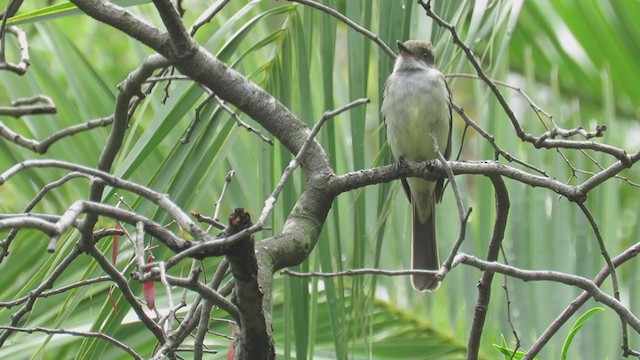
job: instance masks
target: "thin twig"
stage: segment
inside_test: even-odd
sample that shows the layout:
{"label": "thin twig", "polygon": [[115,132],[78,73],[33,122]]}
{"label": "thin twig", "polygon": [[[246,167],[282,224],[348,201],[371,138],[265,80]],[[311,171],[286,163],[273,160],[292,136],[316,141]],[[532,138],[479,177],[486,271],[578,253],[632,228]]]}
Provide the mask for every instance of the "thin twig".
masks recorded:
{"label": "thin twig", "polygon": [[433,270],[393,270],[371,269],[352,269],[335,272],[296,272],[286,268],[281,270],[281,274],[299,278],[313,277],[328,278],[349,276],[372,275],[397,276],[418,275],[422,274],[437,275],[439,271]]}
{"label": "thin twig", "polygon": [[192,81],[189,77],[182,75],[163,75],[159,76],[150,77],[144,82],[147,83],[154,83],[166,81],[183,80],[188,81]]}
{"label": "thin twig", "polygon": [[131,191],[149,200],[164,210],[173,217],[182,228],[186,229],[196,240],[203,241],[210,238],[207,234],[194,223],[188,215],[183,212],[181,208],[172,201],[165,195],[152,190],[147,187],[122,179],[105,172],[88,167],[63,161],[46,159],[48,160],[28,160],[17,164],[0,174],[0,185],[2,185],[10,178],[14,175],[28,168],[37,167],[49,167],[60,168],[79,172],[100,178],[105,184],[119,188]]}
{"label": "thin twig", "polygon": [[396,54],[391,49],[378,35],[363,27],[359,25],[353,21],[336,10],[327,6],[311,0],[287,0],[289,1],[298,3],[315,8],[324,12],[336,18],[350,27],[356,31],[364,35],[375,43],[387,53],[391,58],[395,58]]}
{"label": "thin twig", "polygon": [[24,147],[40,154],[46,153],[51,145],[64,138],[70,136],[99,127],[111,125],[113,121],[113,116],[92,120],[65,128],[50,135],[41,141],[26,138],[16,133],[0,122],[0,136],[16,144]]}
{"label": "thin twig", "polygon": [[38,95],[33,97],[20,99],[14,101],[11,106],[0,106],[0,115],[11,116],[17,118],[27,115],[54,114],[57,112],[56,107],[53,101],[50,97],[43,95]]}
{"label": "thin twig", "polygon": [[213,226],[214,227],[220,230],[224,230],[227,226],[221,222],[216,220],[212,217],[205,216],[198,212],[193,210],[192,209],[189,213],[189,214],[194,217],[197,221],[205,223],[209,225],[208,229],[206,230],[207,234]]}
{"label": "thin twig", "polygon": [[257,129],[251,126],[245,122],[220,98],[216,95],[214,95],[214,98],[221,108],[227,112],[235,121],[238,126],[243,128],[249,132],[255,134],[263,141],[270,145],[273,145],[273,141],[264,135]]}
{"label": "thin twig", "polygon": [[[46,290],[51,288],[55,282],[61,275],[75,260],[82,252],[77,247],[73,247],[68,255],[64,257],[45,280],[40,283],[37,287],[29,292],[29,298],[23,306],[16,312],[11,315],[11,322],[10,326],[17,326],[21,321],[24,315],[31,311],[38,297]],[[6,340],[14,331],[10,329],[5,329],[0,335],[0,347],[2,347]]]}
{"label": "thin twig", "polygon": [[[15,73],[22,76],[26,71],[30,64],[30,60],[28,48],[29,48],[26,33],[16,26],[10,26],[4,31],[0,31],[0,70],[7,70]],[[20,61],[16,64],[6,61],[5,50],[5,39],[7,33],[10,33],[16,37],[20,51]],[[3,18],[1,30],[4,30],[5,23],[7,19]]]}
{"label": "thin twig", "polygon": [[[37,297],[42,298],[47,298],[47,297],[60,294],[76,288],[86,286],[97,283],[102,282],[110,281],[112,279],[108,276],[99,276],[99,277],[78,281],[61,287],[56,289],[49,290],[41,292]],[[10,308],[14,306],[18,305],[27,301],[33,296],[27,295],[12,301],[8,302],[0,302],[0,307]]]}
{"label": "thin twig", "polygon": [[159,275],[161,283],[163,284],[167,296],[167,300],[170,311],[167,317],[168,319],[166,328],[165,332],[170,333],[173,328],[173,321],[175,317],[175,314],[173,298],[171,288],[167,280],[167,276],[165,267],[163,262],[158,262],[158,267],[160,271]]}
{"label": "thin twig", "polygon": [[[614,296],[616,300],[620,301],[620,294],[617,273],[607,250],[598,225],[590,211],[583,202],[578,202],[577,204],[587,219],[595,235],[602,255],[608,268],[611,277]],[[627,327],[624,317],[620,317],[621,322],[622,338],[622,348],[628,348],[628,334]]]}
{"label": "thin twig", "polygon": [[439,272],[440,275],[443,279],[451,269],[453,261],[466,237],[466,229],[469,218],[473,208],[468,208],[466,213],[461,220],[460,225],[460,229],[458,238],[452,247],[450,253],[446,259],[443,263]]}
{"label": "thin twig", "polygon": [[436,138],[432,134],[432,139],[437,160],[441,163],[445,171],[447,177],[451,185],[456,201],[457,208],[459,212],[459,218],[462,223],[465,217],[466,212],[459,191],[453,172],[450,166],[448,165],[447,160],[439,150]]}
{"label": "thin twig", "polygon": [[495,140],[495,138],[481,127],[467,115],[463,108],[456,104],[452,102],[451,105],[455,112],[456,111],[465,122],[465,124],[472,128],[484,138],[487,140],[494,150],[495,153],[500,155],[510,162],[514,162],[532,170],[544,176],[548,176],[544,170],[538,168],[533,165],[516,158],[498,146]]}
{"label": "thin twig", "polygon": [[207,105],[209,100],[216,96],[213,94],[209,94],[206,99],[197,106],[195,110],[195,116],[193,120],[189,125],[184,134],[180,140],[180,144],[187,144],[190,140],[190,138],[197,125],[201,120],[201,115],[203,108]]}
{"label": "thin twig", "polygon": [[325,122],[330,119],[357,106],[371,102],[366,98],[360,98],[342,107],[332,111],[325,112],[318,122],[315,124],[307,138],[294,158],[285,169],[278,184],[277,184],[272,193],[265,201],[265,205],[257,222],[256,225],[263,226],[279,195],[292,172],[297,168],[309,145],[313,140]]}
{"label": "thin twig", "polygon": [[219,0],[210,6],[198,17],[189,31],[190,36],[194,36],[199,29],[199,28],[208,23],[224,8],[230,0]]}
{"label": "thin twig", "polygon": [[590,141],[559,140],[548,138],[542,139],[527,133],[523,130],[513,111],[500,91],[493,80],[488,77],[473,52],[461,39],[454,26],[444,20],[434,13],[430,5],[431,1],[418,0],[418,3],[422,6],[425,11],[427,16],[434,20],[438,25],[444,28],[451,34],[453,43],[461,49],[481,80],[487,85],[509,119],[516,134],[521,140],[532,144],[537,148],[545,148],[552,149],[559,148],[588,149],[608,154],[628,164],[630,161],[628,156],[624,150],[605,144],[597,143]]}
{"label": "thin twig", "polygon": [[225,177],[225,181],[219,197],[215,204],[214,214],[213,217],[214,221],[219,221],[219,215],[222,203],[227,190],[235,174],[235,170],[230,170]]}
{"label": "thin twig", "polygon": [[[531,99],[531,98],[522,88],[518,87],[506,82],[494,79],[491,79],[491,81],[498,85],[511,89],[517,92],[526,100],[529,105],[534,111],[543,115],[549,119],[553,119],[552,115],[546,111]],[[477,74],[463,73],[450,73],[445,75],[445,77],[452,78],[468,78],[482,80]]]}
{"label": "thin twig", "polygon": [[595,300],[611,308],[640,334],[640,320],[628,309],[621,303],[613,297],[600,290],[597,285],[592,280],[579,276],[550,270],[537,271],[525,270],[495,262],[485,261],[466,254],[458,254],[454,263],[455,266],[461,263],[469,265],[485,271],[504,274],[525,281],[547,281],[556,282],[571,286],[578,287],[586,291]]}
{"label": "thin twig", "polygon": [[59,329],[40,327],[25,328],[12,326],[6,326],[0,325],[0,329],[9,330],[17,332],[25,332],[29,333],[38,332],[42,332],[48,334],[62,334],[82,337],[97,338],[105,340],[126,352],[135,359],[143,360],[144,358],[124,343],[106,334],[98,332],[80,331],[64,329]]}
{"label": "thin twig", "polygon": [[[508,282],[508,276],[505,275],[502,286],[505,294],[506,307],[507,321],[514,336],[516,342],[513,351],[509,360],[514,360],[516,355],[521,346],[521,341],[519,336],[515,328],[514,324],[512,320],[511,301],[509,293]],[[501,252],[505,265],[509,265],[508,260],[506,254],[504,250],[504,246],[501,246]]]}

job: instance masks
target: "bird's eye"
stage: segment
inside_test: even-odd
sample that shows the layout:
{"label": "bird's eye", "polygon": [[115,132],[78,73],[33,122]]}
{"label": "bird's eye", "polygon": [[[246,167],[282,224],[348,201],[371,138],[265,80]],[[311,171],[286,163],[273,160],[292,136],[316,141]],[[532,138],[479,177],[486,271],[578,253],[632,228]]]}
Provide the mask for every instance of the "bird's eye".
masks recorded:
{"label": "bird's eye", "polygon": [[426,59],[429,58],[429,53],[427,52],[423,52],[422,55],[422,57]]}

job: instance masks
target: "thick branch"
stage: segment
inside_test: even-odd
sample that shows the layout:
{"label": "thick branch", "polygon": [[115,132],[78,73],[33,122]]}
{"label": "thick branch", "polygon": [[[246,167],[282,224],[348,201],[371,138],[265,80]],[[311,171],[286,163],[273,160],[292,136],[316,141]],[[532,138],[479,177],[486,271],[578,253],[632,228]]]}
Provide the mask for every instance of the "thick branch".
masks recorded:
{"label": "thick branch", "polygon": [[[168,59],[179,71],[212,90],[220,98],[231,103],[258,122],[273,135],[292,153],[297,153],[308,136],[309,128],[271,95],[239,73],[216,58],[204,48],[196,44],[193,53],[185,54],[174,54],[166,41],[167,35],[154,28],[150,28],[144,21],[111,3],[103,3],[97,0],[72,0],[80,9],[95,19],[110,25],[136,38]],[[325,152],[317,141],[313,141],[302,160],[301,168],[307,177],[319,177],[332,172]]]}
{"label": "thick branch", "polygon": [[275,352],[270,325],[264,313],[271,310],[263,308],[263,294],[257,278],[258,272],[258,264],[255,253],[254,240],[250,235],[240,240],[229,252],[226,257],[228,261],[236,284],[233,294],[233,298],[240,311],[241,322],[239,326],[239,332],[236,338],[235,351],[237,359],[275,359]]}

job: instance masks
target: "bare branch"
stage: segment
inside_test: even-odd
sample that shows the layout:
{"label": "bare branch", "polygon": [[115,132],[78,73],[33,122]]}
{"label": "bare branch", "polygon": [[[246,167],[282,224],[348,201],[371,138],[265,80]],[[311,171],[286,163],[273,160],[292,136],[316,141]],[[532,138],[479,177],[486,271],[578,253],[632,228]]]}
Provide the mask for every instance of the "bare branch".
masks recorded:
{"label": "bare branch", "polygon": [[197,239],[201,241],[210,238],[197,225],[174,203],[165,195],[161,194],[141,185],[125,180],[121,179],[103,171],[98,170],[80,165],[57,160],[28,160],[15,165],[0,175],[0,185],[4,184],[7,180],[16,174],[25,169],[36,167],[49,167],[60,168],[79,172],[100,178],[105,184],[130,191],[146,198],[164,210],[174,218],[178,224]]}
{"label": "bare branch", "polygon": [[[617,301],[620,301],[620,294],[617,274],[615,270],[615,267],[606,248],[604,241],[600,232],[599,227],[592,214],[583,202],[578,202],[577,204],[587,219],[593,230],[595,235],[602,255],[609,270],[612,282],[614,297]],[[621,316],[621,327],[623,342],[622,347],[628,349],[628,334],[625,319]]]}
{"label": "bare branch", "polygon": [[[17,326],[24,315],[31,311],[37,299],[43,292],[52,287],[54,283],[60,276],[81,253],[78,247],[73,247],[69,254],[63,259],[60,262],[51,272],[49,276],[34,289],[29,292],[29,298],[23,306],[16,312],[11,315],[11,326],[13,327]],[[8,337],[12,334],[13,330],[9,329],[5,329],[0,335],[0,347],[2,347]]]}
{"label": "bare branch", "polygon": [[243,128],[247,130],[248,132],[256,134],[261,140],[269,144],[269,145],[273,145],[273,141],[261,133],[260,131],[244,122],[223,100],[216,95],[213,95],[214,99],[217,101],[221,108],[227,112],[235,121],[238,126]]}
{"label": "bare branch", "polygon": [[11,116],[17,118],[27,115],[52,114],[55,114],[57,111],[52,99],[44,95],[38,95],[33,97],[15,100],[11,106],[0,106],[0,115]]}
{"label": "bare branch", "polygon": [[215,204],[214,219],[219,220],[219,215],[220,209],[224,196],[225,195],[228,188],[235,175],[235,170],[231,170],[226,174],[225,178],[225,182],[219,198],[216,202]]}
{"label": "bare branch", "polygon": [[194,23],[189,32],[190,36],[194,36],[199,29],[199,28],[208,23],[225,7],[230,0],[218,0],[206,9],[198,18]]}
{"label": "bare branch", "polygon": [[[478,132],[481,136],[487,140],[494,150],[495,153],[500,155],[510,162],[514,162],[539,173],[544,176],[548,176],[545,171],[530,164],[514,157],[509,153],[504,150],[497,145],[495,138],[483,129],[474,121],[467,115],[463,108],[452,102],[451,104],[454,111],[459,114],[466,124]],[[496,159],[497,161],[497,154]]]}
{"label": "bare branch", "polygon": [[140,302],[134,294],[129,286],[127,279],[120,273],[100,251],[99,249],[93,246],[86,250],[97,262],[106,274],[111,277],[111,278],[118,287],[126,300],[144,325],[156,338],[160,343],[164,343],[166,340],[165,336],[161,328],[147,315],[142,307]]}
{"label": "bare branch", "polygon": [[[482,334],[491,294],[491,286],[494,273],[489,271],[484,271],[478,284],[478,295],[474,309],[473,319],[467,344],[467,360],[476,360],[478,357]],[[510,206],[509,195],[506,186],[502,177],[498,176],[489,176],[492,182],[495,192],[495,204],[496,214],[492,236],[485,257],[488,262],[493,262],[497,261],[504,237]],[[460,256],[455,257],[452,266],[455,266],[456,260]]]}
{"label": "bare branch", "polygon": [[417,275],[422,274],[437,275],[439,271],[431,270],[393,270],[371,269],[352,269],[335,272],[297,272],[285,268],[280,271],[281,274],[299,278],[312,277],[328,278],[350,276],[370,275],[397,276]]}
{"label": "bare branch", "polygon": [[324,12],[334,17],[348,26],[370,39],[386,52],[391,58],[395,58],[396,54],[391,49],[379,36],[367,29],[359,25],[353,21],[336,10],[331,8],[327,6],[311,0],[287,0],[289,1],[298,3],[315,8]]}
{"label": "bare branch", "polygon": [[104,2],[100,0],[72,0],[71,2],[88,15],[99,21],[109,24],[130,36],[149,46],[156,48],[163,48],[167,52],[168,39],[168,35],[147,22],[142,18],[134,14],[111,2]]}
{"label": "bare branch", "polygon": [[194,217],[197,221],[205,223],[211,226],[210,227],[214,227],[220,230],[224,230],[227,226],[214,218],[203,215],[200,213],[193,210],[192,209],[189,213],[189,214]]}
{"label": "bare branch", "polygon": [[[11,71],[19,75],[23,75],[30,64],[30,60],[28,48],[28,41],[25,32],[16,26],[11,26],[6,29],[6,33],[4,30],[7,18],[3,16],[2,24],[2,28],[0,32],[0,70],[6,70]],[[17,63],[13,63],[6,61],[5,48],[5,37],[7,33],[10,33],[16,37],[20,51],[20,61]],[[0,114],[2,114],[2,108],[0,108]]]}
{"label": "bare branch", "polygon": [[192,275],[189,279],[180,278],[168,275],[166,275],[166,278],[169,283],[173,285],[183,287],[194,291],[213,304],[228,313],[238,323],[240,323],[241,316],[237,307],[211,288],[197,281],[197,277]]}
{"label": "bare branch", "polygon": [[70,136],[99,127],[104,127],[113,123],[113,116],[92,120],[85,123],[74,125],[54,133],[41,141],[25,138],[13,131],[0,122],[0,136],[19,145],[29,149],[37,153],[42,154],[46,153],[49,147],[54,143],[66,137]]}
{"label": "bare branch", "polygon": [[[79,287],[86,286],[96,283],[109,281],[112,279],[108,276],[99,276],[99,277],[78,281],[68,285],[56,289],[44,291],[35,297],[46,298],[53,295],[61,294],[68,291]],[[15,300],[8,302],[0,302],[0,307],[4,307],[9,308],[23,303],[27,301],[33,296],[28,295],[19,298]]]}
{"label": "bare branch", "polygon": [[[506,307],[507,321],[514,336],[516,342],[514,346],[513,351],[509,360],[514,360],[516,355],[521,346],[521,340],[517,332],[514,324],[512,320],[511,301],[509,293],[508,282],[508,276],[505,275],[503,281],[502,287],[504,291],[505,295]],[[501,253],[503,258],[506,265],[509,265],[507,259],[503,246],[501,249]]]}
{"label": "bare branch", "polygon": [[0,325],[0,329],[9,330],[17,332],[25,332],[29,333],[38,332],[42,332],[48,334],[62,334],[82,337],[97,338],[105,340],[126,352],[135,359],[143,360],[144,358],[133,350],[133,349],[122,342],[106,334],[97,332],[81,331],[62,329],[57,329],[41,327],[36,327],[26,328],[11,326],[4,326]]}
{"label": "bare branch", "polygon": [[[584,303],[591,298],[590,292],[584,291],[575,299],[568,306],[544,331],[525,355],[522,359],[532,360],[554,335],[555,335],[562,325],[566,323]],[[617,267],[640,254],[640,242],[638,242],[613,259],[612,262],[616,268]],[[610,274],[609,266],[607,265],[600,271],[593,281],[595,285],[599,287]]]}
{"label": "bare branch", "polygon": [[194,360],[203,360],[203,353],[205,352],[204,345],[204,340],[209,328],[210,319],[212,307],[212,303],[206,300],[204,300],[200,320],[198,324],[193,346],[194,346]]}
{"label": "bare branch", "polygon": [[[456,175],[464,174],[487,175],[497,175],[509,178],[530,186],[546,188],[573,201],[582,201],[592,189],[608,179],[613,177],[636,162],[640,161],[640,152],[629,156],[630,164],[617,161],[607,168],[597,173],[582,184],[571,186],[552,178],[535,175],[526,172],[494,161],[448,161],[448,164]],[[421,177],[432,181],[445,172],[444,167],[438,162],[407,162],[408,165],[399,171],[395,165],[388,165],[375,168],[361,170],[333,177],[329,182],[330,189],[339,193],[349,191],[363,186],[396,180],[403,176]]]}
{"label": "bare branch", "polygon": [[[490,80],[497,85],[504,86],[517,92],[526,100],[529,105],[535,112],[544,116],[549,119],[553,119],[553,116],[543,109],[533,101],[529,95],[519,87],[513,85],[506,82],[494,79]],[[445,77],[450,78],[466,78],[477,79],[482,80],[479,76],[475,74],[463,73],[450,73],[445,75]]]}
{"label": "bare branch", "polygon": [[[551,133],[547,134],[545,138],[533,136],[524,131],[515,115],[493,80],[488,77],[470,48],[461,40],[454,26],[445,21],[432,11],[430,4],[430,0],[417,0],[426,12],[426,15],[431,18],[440,26],[446,29],[451,34],[453,43],[457,45],[464,53],[476,72],[479,78],[488,86],[510,121],[518,137],[522,140],[531,143],[537,148],[560,148],[589,149],[609,154],[626,163],[630,162],[624,150],[613,147],[605,144],[601,144],[589,141],[556,140],[551,138]],[[596,130],[594,134],[601,133],[605,128],[600,128],[600,131]],[[564,133],[556,129],[554,134],[559,132]],[[563,132],[567,134],[570,132]]]}
{"label": "bare branch", "polygon": [[[31,211],[44,197],[49,191],[60,186],[61,186],[70,180],[80,177],[86,177],[86,175],[77,172],[73,172],[66,175],[60,179],[56,181],[50,183],[44,186],[32,200],[28,204],[23,211],[23,213],[27,213]],[[0,243],[0,247],[2,250],[0,253],[0,263],[8,253],[8,248],[18,232],[18,228],[13,228],[10,232]]]}
{"label": "bare branch", "polygon": [[593,281],[583,277],[549,270],[537,271],[523,270],[495,262],[484,261],[472,256],[464,254],[458,254],[454,262],[454,266],[461,263],[469,265],[485,271],[503,274],[526,281],[551,281],[581,288],[597,301],[611,308],[640,334],[640,320],[633,313],[617,300],[613,297],[603,292]]}
{"label": "bare branch", "polygon": [[280,180],[270,196],[266,200],[261,214],[256,224],[257,225],[263,226],[276,201],[286,182],[292,173],[298,166],[307,149],[326,121],[336,116],[357,106],[371,102],[366,98],[361,98],[335,110],[325,112],[319,121],[314,126],[295,157],[284,170]]}
{"label": "bare branch", "polygon": [[450,252],[446,259],[443,263],[439,272],[439,276],[443,279],[451,269],[453,261],[466,237],[466,227],[467,223],[472,211],[472,208],[469,208],[464,216],[461,220],[460,226],[460,230],[458,238],[452,247]]}
{"label": "bare branch", "polygon": [[182,18],[171,1],[167,0],[153,0],[153,2],[160,15],[168,33],[171,43],[172,50],[178,57],[188,57],[196,50],[197,45],[190,36],[185,27]]}

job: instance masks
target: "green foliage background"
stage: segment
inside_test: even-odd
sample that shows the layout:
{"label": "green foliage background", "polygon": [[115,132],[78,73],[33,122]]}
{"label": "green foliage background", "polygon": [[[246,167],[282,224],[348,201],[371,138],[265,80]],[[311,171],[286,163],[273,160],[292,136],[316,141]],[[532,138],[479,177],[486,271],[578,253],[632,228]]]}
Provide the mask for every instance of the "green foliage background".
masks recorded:
{"label": "green foliage background", "polygon": [[[434,1],[434,10],[457,28],[463,40],[474,50],[489,75],[522,88],[564,128],[604,124],[609,128],[603,140],[631,152],[639,150],[638,97],[640,31],[634,22],[640,15],[640,3],[633,1],[456,1]],[[372,102],[330,121],[319,136],[338,174],[392,162],[379,112],[383,83],[394,62],[370,40],[318,10],[282,1],[233,1],[195,36],[201,44],[269,91],[311,127],[324,112],[366,95]],[[457,267],[433,295],[412,292],[408,279],[365,276],[325,280],[276,277],[274,296],[274,331],[279,359],[462,359],[473,310],[479,271]],[[292,156],[281,145],[270,146],[238,126],[214,102],[207,105],[189,144],[178,142],[195,115],[195,108],[207,97],[199,87],[183,80],[172,82],[166,104],[164,86],[158,86],[136,113],[115,166],[115,174],[169,194],[179,206],[210,214],[228,170],[237,171],[222,208],[222,215],[242,206],[256,216]],[[0,120],[24,136],[42,139],[56,130],[112,113],[118,85],[150,51],[124,35],[83,15],[55,19],[37,18],[21,26],[29,33],[32,60],[29,72],[22,77],[0,72],[0,104],[44,92],[55,100],[59,114]],[[370,187],[342,195],[335,204],[314,252],[297,270],[334,271],[355,268],[401,269],[409,267],[410,212],[398,182]],[[589,225],[575,206],[549,192],[508,181],[512,205],[504,248],[510,264],[527,269],[552,269],[592,277],[605,265]],[[102,283],[38,301],[25,326],[64,327],[107,332],[148,356],[155,346],[114,290],[119,312],[115,315],[107,297],[109,285]],[[509,153],[546,171],[550,176],[576,184],[599,168],[582,152],[538,150],[517,140],[509,122],[484,84],[472,79],[449,78],[455,101]],[[431,23],[420,6],[409,0],[329,1],[325,3],[379,35],[387,44],[410,38],[430,39],[436,44],[439,65],[446,74],[473,71],[446,31]],[[24,230],[11,247],[11,254],[0,266],[0,302],[23,296],[46,277],[73,245],[77,234],[69,233],[52,256],[44,251],[48,240],[43,234]],[[638,240],[638,188],[614,179],[592,193],[587,203],[598,222],[612,256]],[[512,320],[526,349],[578,292],[561,284],[509,282]],[[0,351],[0,358],[126,358],[123,352],[99,340],[37,334],[14,334]],[[109,129],[93,130],[55,144],[46,155],[40,156],[0,139],[0,170],[25,159],[54,158],[94,166]],[[457,178],[466,203],[474,209],[462,251],[483,257],[490,236],[494,211],[492,187],[485,178],[468,176]],[[590,320],[579,332],[568,355],[584,359],[619,358],[620,328],[614,312],[608,310]],[[0,212],[19,212],[43,185],[62,176],[62,171],[32,169],[0,187]],[[491,344],[501,342],[501,333],[513,347],[501,277],[496,277],[482,348],[485,358],[498,357]],[[87,197],[87,181],[78,179],[53,191],[34,211],[59,214],[76,199]],[[449,192],[438,209],[438,229],[442,255],[447,253],[459,230],[453,195]],[[297,173],[287,186],[271,218],[272,231],[260,236],[277,235],[304,182]],[[540,134],[546,129],[519,93],[501,87],[527,132]],[[637,260],[620,268],[623,296],[633,309],[640,308],[636,287],[639,267]],[[468,133],[461,159],[494,159],[492,147],[475,133]],[[86,256],[63,274],[56,286],[103,274]],[[167,218],[147,203],[123,193],[136,210],[163,222]],[[556,358],[569,329],[566,325],[539,358]],[[208,2],[185,1],[187,25],[208,6]],[[161,24],[149,3],[128,8],[154,23]],[[211,335],[206,342],[221,353],[210,358],[225,358],[227,339]],[[118,266],[124,270],[132,255],[131,247],[122,240]],[[464,122],[454,117],[454,145],[459,146]],[[46,7],[46,1],[30,1],[20,12]],[[0,324],[8,324],[13,309],[0,309]],[[226,323],[212,320],[212,329],[229,334]],[[589,153],[604,167],[614,159]],[[631,180],[640,178],[636,168],[623,174]],[[169,254],[161,247],[154,252],[158,259]],[[564,157],[580,171],[573,174]],[[104,218],[101,224],[110,228],[114,223]],[[104,201],[116,203],[111,191]],[[633,334],[631,344],[636,346],[640,338]],[[110,239],[101,245],[110,252]],[[206,262],[211,270],[217,261]]]}

